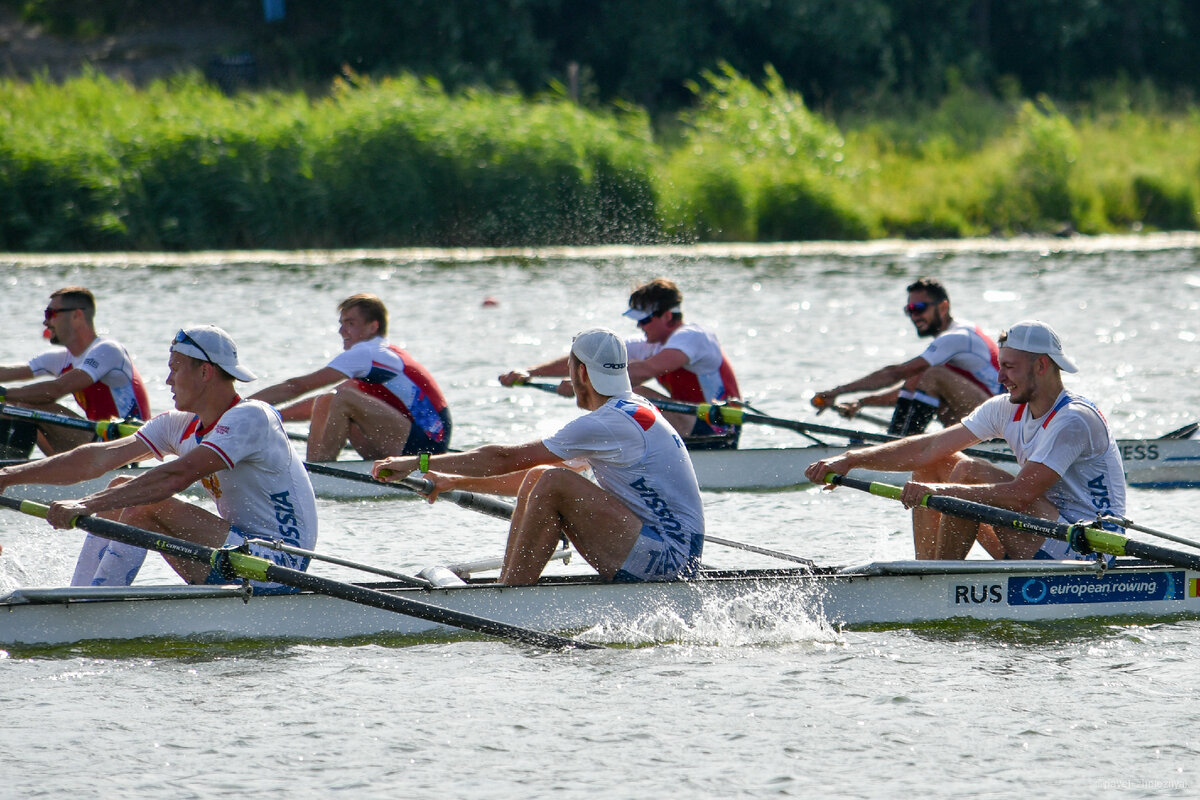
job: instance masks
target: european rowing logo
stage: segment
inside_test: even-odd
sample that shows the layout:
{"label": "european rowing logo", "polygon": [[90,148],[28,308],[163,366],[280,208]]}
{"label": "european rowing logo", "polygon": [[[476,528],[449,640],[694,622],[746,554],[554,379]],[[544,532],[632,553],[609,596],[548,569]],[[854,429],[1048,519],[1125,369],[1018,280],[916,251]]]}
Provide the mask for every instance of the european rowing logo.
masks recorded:
{"label": "european rowing logo", "polygon": [[1159,571],[1115,576],[1075,575],[1048,576],[1039,578],[1017,577],[1009,578],[1007,596],[1010,605],[1084,604],[1118,602],[1180,601],[1184,599],[1185,585],[1190,592],[1194,588],[1186,585],[1184,571]]}

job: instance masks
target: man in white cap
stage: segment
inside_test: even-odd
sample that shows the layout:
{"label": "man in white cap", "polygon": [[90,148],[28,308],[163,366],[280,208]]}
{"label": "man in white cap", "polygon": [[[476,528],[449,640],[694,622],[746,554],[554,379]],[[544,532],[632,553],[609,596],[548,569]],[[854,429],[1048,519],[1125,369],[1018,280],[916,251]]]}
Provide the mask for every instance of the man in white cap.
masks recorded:
{"label": "man in white cap", "polygon": [[[1047,323],[1023,320],[1010,328],[999,340],[999,380],[1009,393],[986,400],[959,423],[940,431],[846,453],[836,458],[815,462],[805,472],[817,484],[830,472],[843,475],[855,467],[913,472],[912,480],[905,485],[901,499],[912,511],[917,559],[964,559],[977,538],[995,558],[1084,558],[1065,543],[1013,530],[996,530],[993,537],[977,523],[944,515],[918,505],[927,493],[959,498],[1071,523],[1096,519],[1101,512],[1124,516],[1126,489],[1120,454],[1105,418],[1091,402],[1063,388],[1061,372],[1077,373],[1077,365],[1064,353],[1059,336]],[[1003,437],[1015,453],[1020,471],[1014,476],[991,464],[964,456],[960,451],[980,441]]]}
{"label": "man in white cap", "polygon": [[[256,377],[240,363],[234,342],[220,327],[196,326],[179,330],[170,347],[168,379],[176,409],[154,417],[130,438],[83,445],[63,454],[0,470],[0,487],[30,483],[70,484],[97,477],[119,466],[148,459],[178,456],[134,478],[114,480],[106,489],[82,498],[52,503],[47,518],[54,527],[67,528],[77,516],[99,514],[125,523],[213,547],[240,544],[250,538],[277,540],[297,548],[312,549],[317,537],[316,501],[306,469],[290,445],[278,413],[266,403],[241,399],[234,381],[252,381]],[[147,551],[88,535],[78,561],[71,585],[129,585],[139,570]],[[224,583],[208,565],[167,557],[173,568],[189,583]],[[217,515],[173,496],[199,480],[216,504]],[[252,544],[250,552],[287,567],[305,570],[308,559]],[[256,590],[285,590],[277,585],[255,583]]]}
{"label": "man in white cap", "polygon": [[[687,403],[724,403],[742,397],[734,371],[715,334],[693,323],[684,323],[681,292],[675,283],[665,278],[657,278],[636,288],[631,295],[625,316],[635,321],[644,338],[626,338],[630,378],[640,394],[653,398],[669,397]],[[722,449],[737,447],[740,428],[708,423],[694,415],[668,411],[664,416],[687,438],[690,449]],[[527,369],[509,372],[498,378],[503,385],[510,386],[527,381],[531,377],[557,377],[567,375],[567,357],[563,357]],[[667,395],[642,384],[656,379]],[[570,394],[565,385],[559,388],[561,393]]]}
{"label": "man in white cap", "polygon": [[[666,581],[689,578],[698,568],[703,545],[704,521],[698,484],[689,456],[679,436],[653,405],[631,391],[625,344],[612,330],[592,329],[575,336],[568,359],[568,371],[578,406],[588,412],[545,439],[514,446],[489,445],[462,453],[382,459],[374,465],[377,478],[386,469],[394,480],[418,469],[434,482],[436,493],[454,488],[517,496],[500,581],[505,584],[526,585],[536,582],[560,540],[567,539],[604,579],[620,581]],[[587,461],[599,486],[561,463],[573,458]]]}

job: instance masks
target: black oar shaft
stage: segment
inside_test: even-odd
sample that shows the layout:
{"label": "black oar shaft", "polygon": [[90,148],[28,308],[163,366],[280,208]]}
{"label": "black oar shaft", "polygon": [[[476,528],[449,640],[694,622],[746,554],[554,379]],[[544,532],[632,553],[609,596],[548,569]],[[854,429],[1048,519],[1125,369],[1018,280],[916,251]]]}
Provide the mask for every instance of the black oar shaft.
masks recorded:
{"label": "black oar shaft", "polygon": [[[661,410],[695,416],[707,422],[718,424],[737,425],[751,423],[792,430],[804,434],[821,434],[841,437],[854,441],[881,443],[891,442],[901,438],[893,435],[842,428],[781,418],[748,412],[743,409],[721,404],[696,404],[656,397],[645,398]],[[1016,462],[1015,454],[967,447],[963,452],[969,455],[991,461]],[[550,392],[556,391],[552,384],[527,382],[522,385]]]}
{"label": "black oar shaft", "polygon": [[[1026,514],[957,498],[931,494],[923,498],[922,505],[939,512],[974,521],[1013,529],[1072,543],[1076,527],[1069,524],[1047,520]],[[1092,527],[1080,529],[1088,545],[1094,551],[1107,554],[1132,556],[1200,571],[1200,556],[1182,552],[1135,540],[1114,532]],[[892,485],[830,474],[825,481],[892,499],[900,499],[901,488]]]}
{"label": "black oar shaft", "polygon": [[0,403],[0,416],[89,431],[96,433],[101,439],[110,440],[133,434],[141,425],[137,422],[125,422],[112,420],[100,421],[91,420]]}
{"label": "black oar shaft", "polygon": [[[313,462],[305,462],[305,466],[311,473],[340,478],[352,481],[373,484],[411,493],[427,495],[433,487],[429,481],[410,478],[405,478],[397,482],[380,481],[369,475]],[[476,511],[502,519],[510,519],[514,508],[509,504],[495,498],[463,491],[454,490],[442,493],[439,497],[467,509]]]}
{"label": "black oar shaft", "polygon": [[[341,582],[277,565],[263,558],[235,551],[221,550],[95,516],[82,516],[75,520],[76,526],[99,536],[146,549],[210,565],[234,576],[256,581],[273,582],[441,624],[546,647],[596,649],[600,646],[556,635],[528,629],[351,584]],[[45,517],[47,506],[0,495],[0,504],[30,515]]]}

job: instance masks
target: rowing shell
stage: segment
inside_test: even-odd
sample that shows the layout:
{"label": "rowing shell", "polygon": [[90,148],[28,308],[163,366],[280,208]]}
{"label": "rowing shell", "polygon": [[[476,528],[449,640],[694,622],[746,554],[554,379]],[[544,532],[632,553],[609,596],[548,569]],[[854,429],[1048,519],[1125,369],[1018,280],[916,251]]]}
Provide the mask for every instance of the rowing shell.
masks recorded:
{"label": "rowing shell", "polygon": [[[836,456],[848,450],[846,446],[812,445],[807,447],[693,451],[691,456],[700,486],[704,490],[725,491],[783,489],[809,485],[803,471],[814,461]],[[1200,439],[1143,439],[1139,440],[1119,440],[1128,486],[1140,488],[1200,488]],[[314,490],[319,498],[335,500],[380,499],[414,496],[391,487],[362,483],[325,475],[311,474]],[[137,476],[149,468],[133,466],[113,471],[101,478],[69,486],[32,485],[22,489],[22,496],[37,502],[79,497],[104,488],[112,478],[121,475]],[[905,474],[854,470],[851,476],[894,484],[906,480]],[[372,461],[346,460],[326,463],[340,469],[369,475]],[[983,443],[978,448],[1003,453],[1010,452],[1002,443]],[[1000,461],[999,466],[1015,470],[1015,463]]]}
{"label": "rowing shell", "polygon": [[[644,640],[670,636],[707,619],[726,619],[732,609],[758,627],[798,620],[837,627],[917,624],[953,620],[1044,622],[1096,618],[1200,618],[1199,573],[1182,569],[1134,564],[1117,566],[1101,573],[1091,562],[1049,561],[900,561],[869,564],[861,567],[800,570],[708,571],[690,582],[628,584],[604,583],[593,577],[547,577],[534,587],[505,587],[482,582],[436,589],[398,588],[394,583],[368,585],[430,604],[537,630],[577,633],[603,626],[601,637]],[[89,640],[123,640],[151,638],[334,640],[358,637],[448,635],[452,630],[429,622],[311,593],[249,597],[239,587],[187,586],[22,589],[0,599],[0,646],[69,644]]]}
{"label": "rowing shell", "polygon": [[[776,448],[700,451],[690,454],[701,488],[720,491],[780,489],[809,485],[804,472],[813,461],[834,457],[847,451],[845,446],[813,445],[799,448]],[[1184,488],[1200,488],[1200,439],[1123,439],[1116,442],[1122,456],[1127,485],[1131,487],[1157,489]],[[907,474],[853,469],[850,474],[855,477],[895,484],[907,481]],[[984,442],[974,448],[1011,456],[1011,450],[1002,442]],[[997,466],[1016,472],[1017,465],[1012,461],[996,461]]]}

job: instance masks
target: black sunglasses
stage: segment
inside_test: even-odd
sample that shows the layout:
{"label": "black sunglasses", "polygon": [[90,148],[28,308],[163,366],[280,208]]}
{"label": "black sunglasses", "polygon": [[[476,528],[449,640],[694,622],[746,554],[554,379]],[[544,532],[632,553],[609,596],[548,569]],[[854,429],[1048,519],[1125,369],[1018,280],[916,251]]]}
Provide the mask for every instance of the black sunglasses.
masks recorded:
{"label": "black sunglasses", "polygon": [[60,313],[68,312],[76,310],[82,310],[82,307],[75,306],[73,307],[52,308],[48,307],[44,310],[44,318],[47,322]]}
{"label": "black sunglasses", "polygon": [[205,360],[210,363],[215,363],[209,354],[193,339],[184,331],[180,330],[173,340],[172,344],[186,344],[199,350],[203,355]]}

